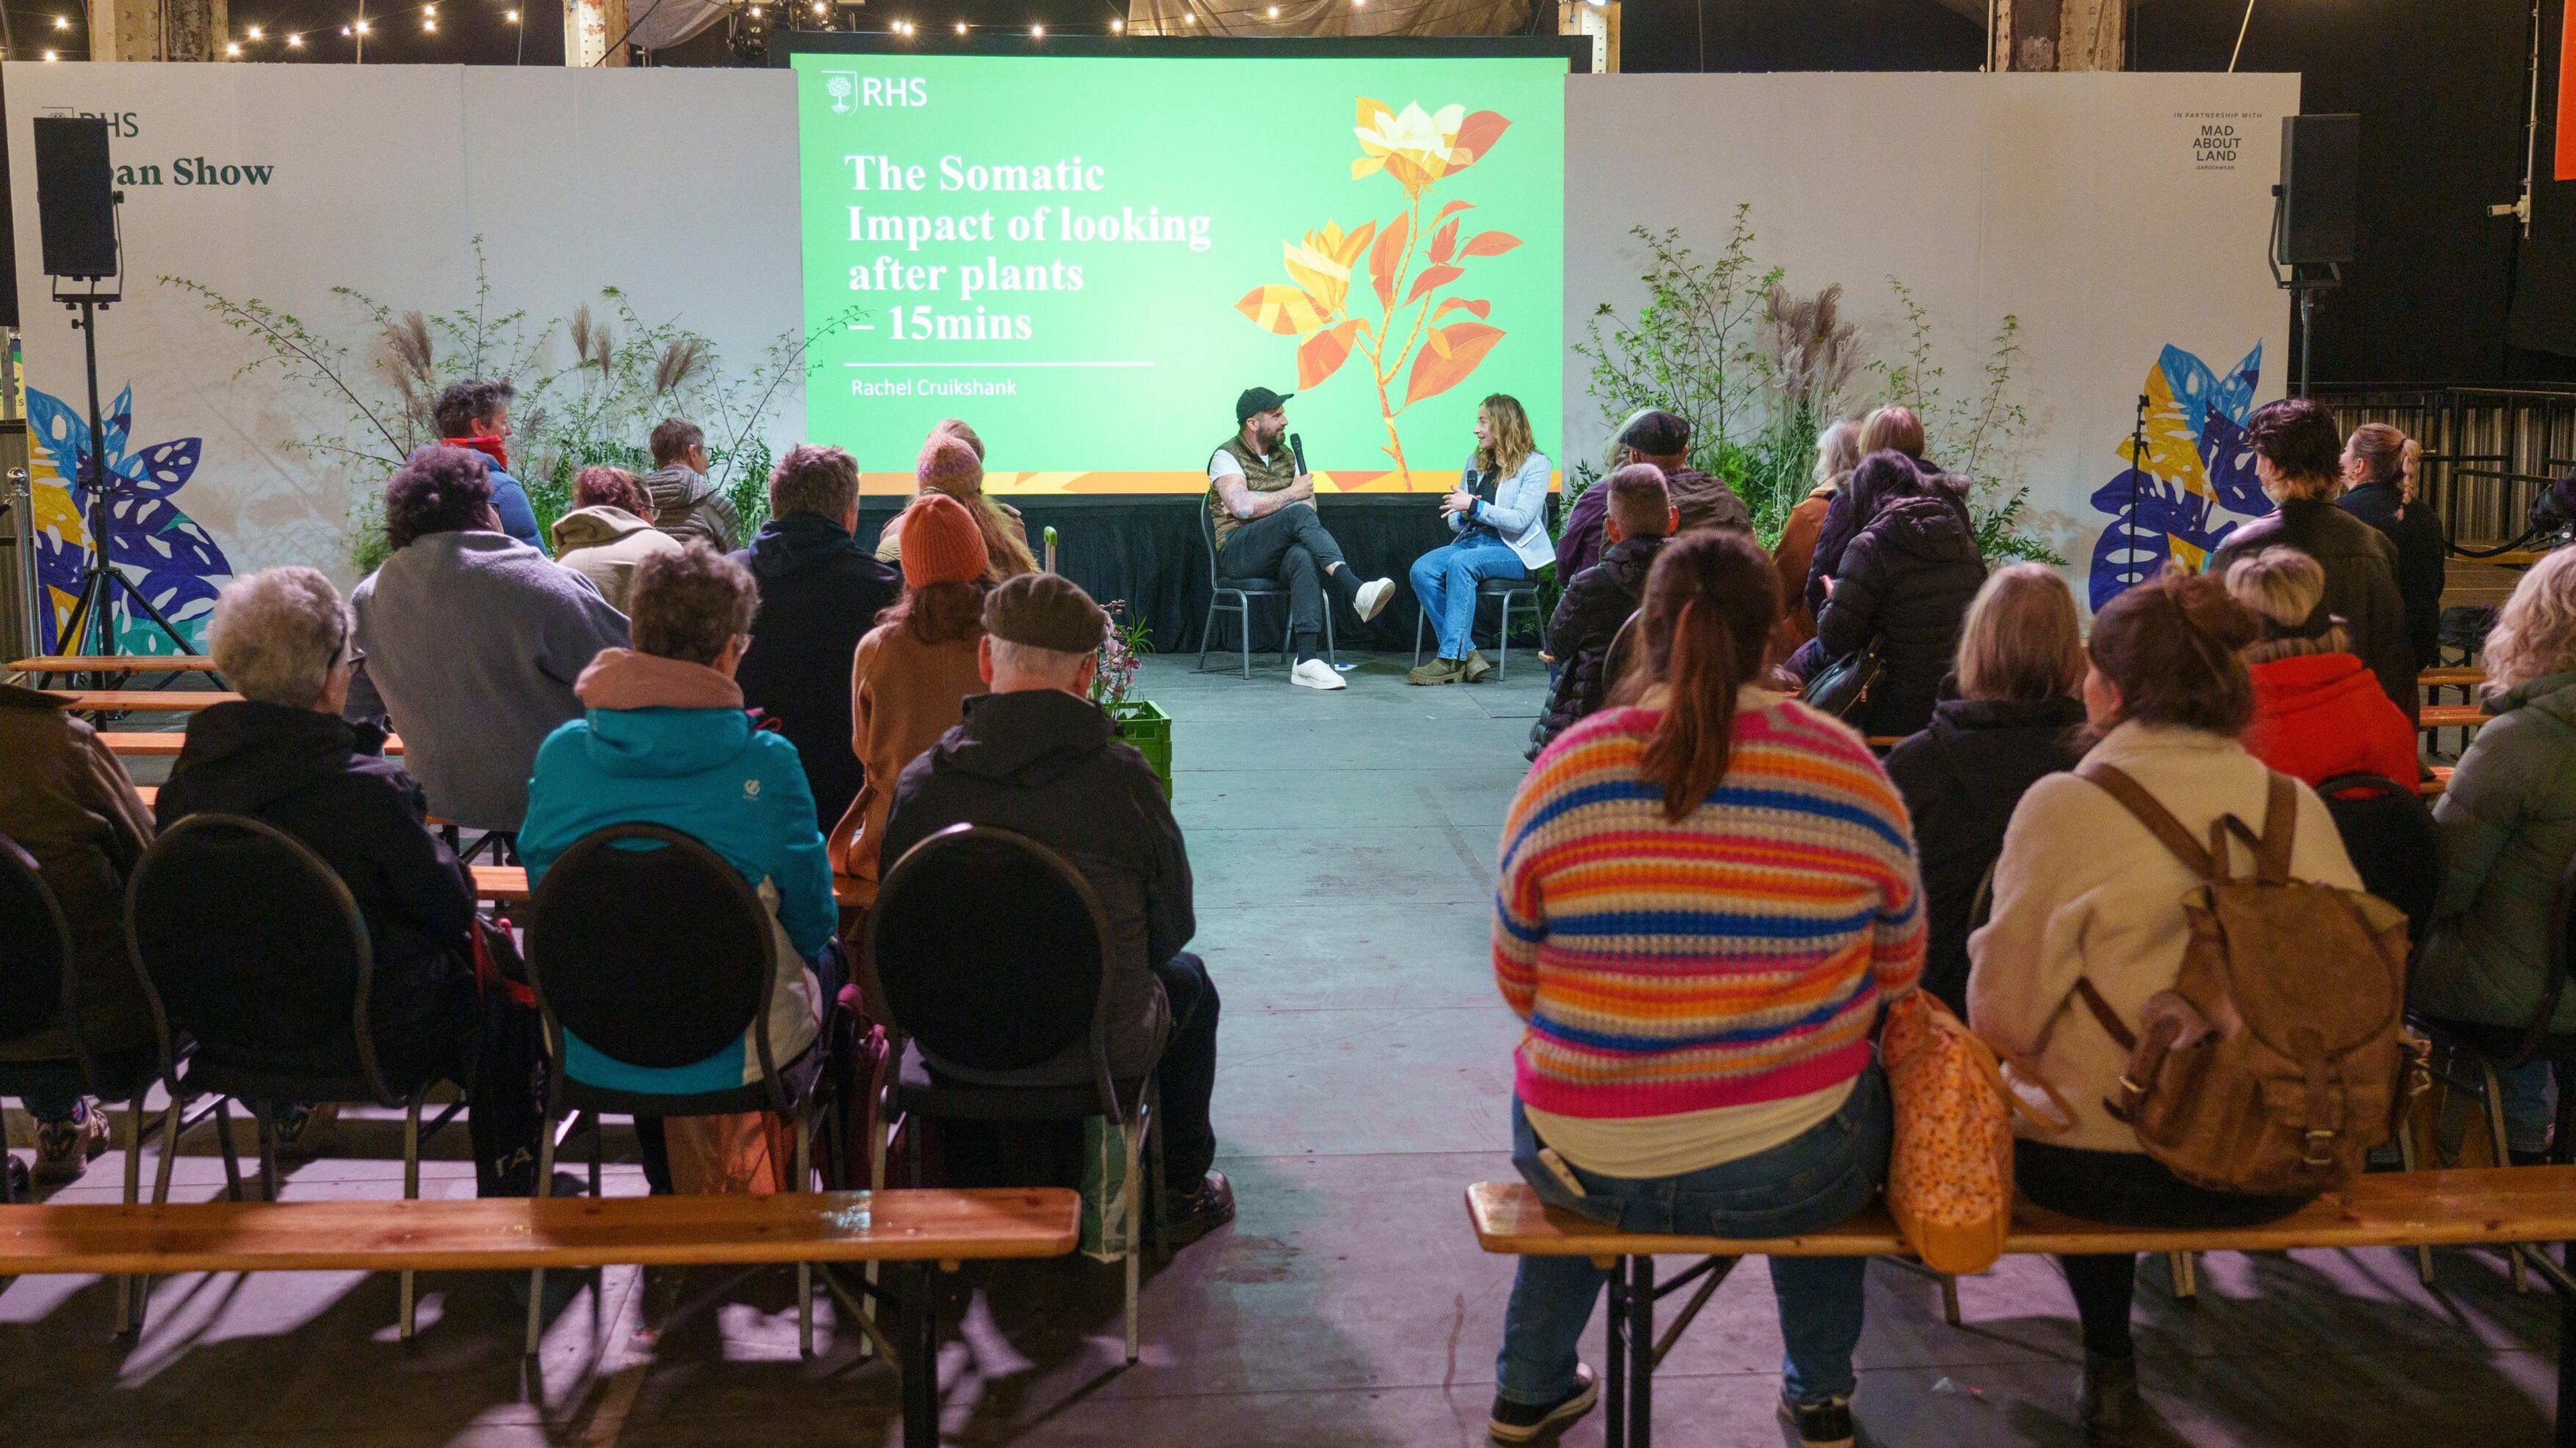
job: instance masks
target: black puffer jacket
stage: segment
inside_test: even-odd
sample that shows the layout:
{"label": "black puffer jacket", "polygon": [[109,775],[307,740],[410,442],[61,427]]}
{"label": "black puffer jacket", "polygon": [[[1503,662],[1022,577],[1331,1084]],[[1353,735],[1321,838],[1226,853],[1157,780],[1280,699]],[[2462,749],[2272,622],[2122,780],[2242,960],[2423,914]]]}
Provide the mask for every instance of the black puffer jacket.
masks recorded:
{"label": "black puffer jacket", "polygon": [[1818,655],[1825,660],[1845,658],[1880,640],[1881,673],[1868,701],[1850,721],[1869,735],[1902,735],[1920,729],[1930,720],[1942,680],[1948,675],[1965,611],[1987,572],[1958,505],[1946,496],[1892,498],[1847,546],[1832,590],[1818,620]]}
{"label": "black puffer jacket", "polygon": [[1928,936],[1922,986],[1964,1018],[1970,917],[1978,886],[2000,854],[2007,825],[2023,793],[2042,776],[2073,768],[2080,756],[2073,739],[2086,714],[2080,702],[2068,697],[2034,704],[1995,700],[1951,700],[1940,703],[1928,727],[1902,741],[1885,757],[1885,768],[1912,816],[1924,887]]}
{"label": "black puffer jacket", "polygon": [[819,828],[829,832],[864,785],[864,769],[852,749],[852,664],[858,642],[900,592],[899,573],[870,556],[836,520],[805,509],[765,523],[750,547],[731,556],[752,571],[760,588],[760,604],[737,675],[747,707],[760,710],[795,745],[815,801]]}
{"label": "black puffer jacket", "polygon": [[1541,748],[1566,729],[1602,707],[1612,682],[1608,675],[1608,653],[1618,631],[1639,605],[1649,569],[1668,540],[1666,536],[1628,538],[1611,546],[1594,565],[1572,576],[1554,612],[1547,633],[1548,650],[1559,666],[1534,742]]}

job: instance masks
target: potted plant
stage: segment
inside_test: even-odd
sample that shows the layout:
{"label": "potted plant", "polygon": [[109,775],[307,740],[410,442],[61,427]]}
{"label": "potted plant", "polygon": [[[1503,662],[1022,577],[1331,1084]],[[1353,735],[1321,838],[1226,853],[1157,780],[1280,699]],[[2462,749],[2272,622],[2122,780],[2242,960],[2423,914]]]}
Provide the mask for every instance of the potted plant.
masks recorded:
{"label": "potted plant", "polygon": [[1107,604],[1111,627],[1100,649],[1090,696],[1093,703],[1110,715],[1117,737],[1137,749],[1152,767],[1169,800],[1173,790],[1171,758],[1171,717],[1155,703],[1132,695],[1144,657],[1153,651],[1149,629],[1142,621],[1127,617],[1122,601]]}

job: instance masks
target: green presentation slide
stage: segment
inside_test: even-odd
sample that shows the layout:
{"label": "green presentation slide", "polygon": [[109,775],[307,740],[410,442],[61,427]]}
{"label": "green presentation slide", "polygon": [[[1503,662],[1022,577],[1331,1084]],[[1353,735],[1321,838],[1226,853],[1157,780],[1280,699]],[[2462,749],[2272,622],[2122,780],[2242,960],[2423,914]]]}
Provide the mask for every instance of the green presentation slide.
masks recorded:
{"label": "green presentation slide", "polygon": [[920,442],[940,418],[964,417],[984,439],[992,491],[1114,493],[1203,490],[1208,453],[1233,430],[1236,395],[1255,384],[1295,394],[1288,415],[1325,490],[1434,491],[1454,486],[1483,396],[1517,396],[1553,457],[1561,387],[1564,58],[1065,57],[806,53],[792,57],[798,96],[804,306],[809,335],[806,436],[851,450],[875,493],[908,482]]}

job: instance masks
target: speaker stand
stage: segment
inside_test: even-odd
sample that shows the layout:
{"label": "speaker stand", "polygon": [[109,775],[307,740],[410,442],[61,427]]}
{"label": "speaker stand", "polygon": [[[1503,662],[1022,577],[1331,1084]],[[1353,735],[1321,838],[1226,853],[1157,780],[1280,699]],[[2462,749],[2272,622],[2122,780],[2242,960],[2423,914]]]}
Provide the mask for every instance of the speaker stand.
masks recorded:
{"label": "speaker stand", "polygon": [[2277,184],[2272,189],[2275,205],[2268,261],[2278,287],[2293,293],[2299,325],[2299,349],[2294,396],[2306,397],[2309,392],[2312,324],[2316,293],[2338,288],[2343,280],[2340,263],[2326,262],[2324,276],[2307,269],[2320,263],[2285,262],[2280,259],[2286,221],[2286,192]]}
{"label": "speaker stand", "polygon": [[[55,644],[57,652],[74,655],[112,656],[120,652],[113,617],[117,590],[167,636],[180,654],[196,653],[172,623],[112,562],[110,477],[104,465],[104,432],[95,338],[97,312],[104,309],[107,300],[92,295],[58,299],[81,316],[71,324],[82,333],[84,341],[90,444],[85,472],[90,495],[88,526],[90,548],[73,609]],[[100,643],[94,651],[88,647],[94,627]]]}

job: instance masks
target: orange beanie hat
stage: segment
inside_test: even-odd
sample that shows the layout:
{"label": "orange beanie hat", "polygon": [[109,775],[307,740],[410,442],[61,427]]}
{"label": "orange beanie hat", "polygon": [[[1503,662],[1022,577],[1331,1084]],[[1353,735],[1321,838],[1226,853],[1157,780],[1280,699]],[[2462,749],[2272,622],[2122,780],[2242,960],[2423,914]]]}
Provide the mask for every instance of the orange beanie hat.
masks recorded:
{"label": "orange beanie hat", "polygon": [[907,587],[916,591],[937,582],[967,582],[984,575],[990,558],[979,526],[966,505],[943,493],[923,492],[906,510],[900,520],[900,551],[902,574]]}

